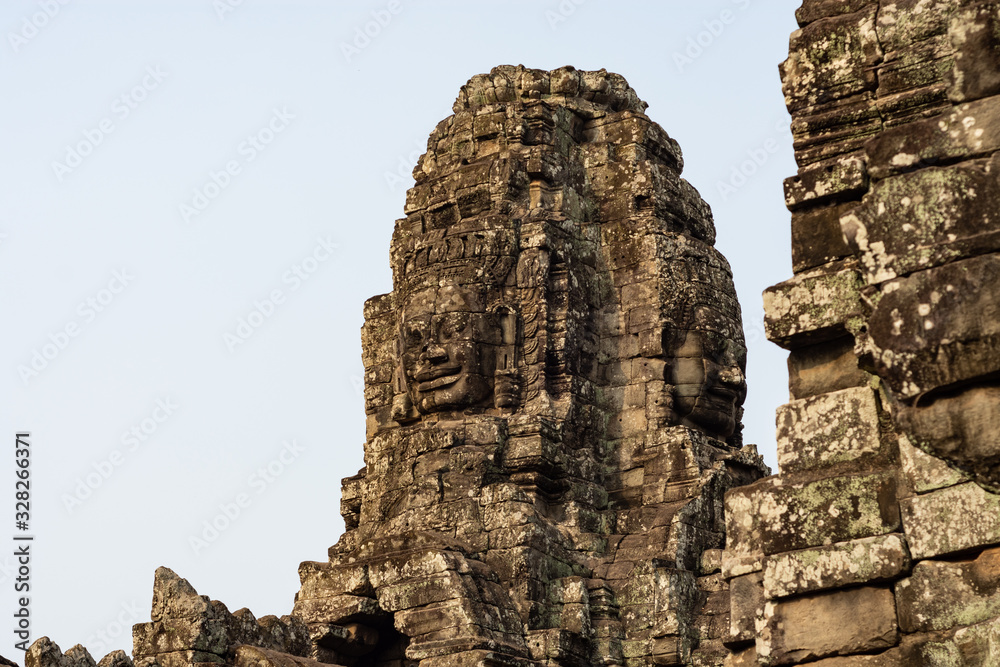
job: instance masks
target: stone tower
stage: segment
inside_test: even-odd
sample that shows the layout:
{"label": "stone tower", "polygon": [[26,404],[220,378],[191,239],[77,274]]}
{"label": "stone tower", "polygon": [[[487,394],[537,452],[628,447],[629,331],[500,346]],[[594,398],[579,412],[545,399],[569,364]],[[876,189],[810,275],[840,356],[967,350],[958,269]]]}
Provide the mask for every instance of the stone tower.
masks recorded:
{"label": "stone tower", "polygon": [[[229,664],[241,667],[483,667],[723,665],[729,639],[729,589],[721,571],[724,492],[768,474],[754,447],[741,444],[746,352],[730,265],[713,247],[715,233],[709,207],[683,178],[679,146],[643,113],[646,106],[619,75],[562,68],[551,72],[506,66],[473,78],[462,88],[452,114],[432,132],[392,240],[393,291],[367,300],[362,334],[367,422],[364,469],[344,481],[341,510],[347,529],[325,561],[300,565],[301,586],[291,616],[255,618],[246,608],[234,612],[202,595],[166,567],[155,573],[152,621],[134,626],[136,667],[186,667]],[[29,667],[95,667],[85,649],[76,646],[64,655],[46,638],[29,650]],[[122,652],[107,657],[101,667],[132,667]]]}
{"label": "stone tower", "polygon": [[712,246],[715,234],[709,207],[681,176],[679,146],[643,114],[645,105],[620,75],[563,68],[551,72],[506,66],[469,80],[449,116],[432,133],[392,239],[393,292],[367,301],[363,334],[368,438],[362,472],[344,481],[342,511],[348,529],[323,563],[304,563],[294,614],[309,624],[317,660],[354,665],[581,665],[682,664],[697,650],[722,652],[721,637],[699,613],[707,596],[718,588],[716,555],[723,544],[722,493],[764,474],[754,449],[740,449],[745,356],[741,318],[728,263]]}
{"label": "stone tower", "polygon": [[786,204],[791,211],[793,278],[764,292],[768,338],[789,350],[790,402],[777,410],[779,475],[731,492],[727,497],[728,545],[723,569],[731,584],[733,665],[981,666],[999,664],[1000,648],[1000,394],[996,382],[1000,368],[1000,253],[997,207],[997,158],[1000,142],[1000,3],[964,0],[803,1],[781,75],[792,126],[798,173],[785,181]]}
{"label": "stone tower", "polygon": [[[608,73],[499,67],[464,86],[453,112],[431,135],[392,241],[393,292],[367,301],[363,334],[368,430],[364,469],[344,482],[342,510],[348,529],[323,563],[304,563],[293,615],[256,619],[246,608],[232,613],[163,567],[155,575],[152,621],[134,626],[135,667],[315,667],[636,666],[980,667],[1000,662],[1000,328],[997,199],[1000,134],[1000,3],[995,0],[804,0],[781,72],[799,169],[784,185],[792,224],[793,277],[764,293],[768,337],[789,351],[789,401],[777,414],[778,475],[771,477],[739,434],[745,348],[730,268],[716,250],[709,208],[681,177],[681,153],[621,77]],[[28,650],[25,667],[97,667],[83,646],[65,652],[43,637]],[[133,667],[121,651],[106,655],[100,667]]]}

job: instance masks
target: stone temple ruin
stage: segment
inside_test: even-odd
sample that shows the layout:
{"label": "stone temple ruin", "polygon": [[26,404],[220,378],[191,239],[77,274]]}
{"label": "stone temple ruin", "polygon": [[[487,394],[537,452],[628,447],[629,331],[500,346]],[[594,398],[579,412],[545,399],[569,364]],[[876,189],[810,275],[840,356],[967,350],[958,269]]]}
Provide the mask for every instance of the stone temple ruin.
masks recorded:
{"label": "stone temple ruin", "polygon": [[[368,432],[363,470],[344,481],[341,510],[348,528],[323,562],[303,562],[292,615],[261,618],[208,599],[166,567],[156,571],[151,622],[134,626],[134,656],[112,652],[101,667],[271,667],[495,667],[683,665],[731,667],[810,664],[819,667],[1000,665],[1000,353],[1000,231],[996,210],[1000,140],[1000,3],[951,0],[805,0],[781,72],[800,171],[784,183],[792,221],[793,278],[765,292],[768,337],[788,350],[790,402],[777,411],[778,476],[740,439],[746,350],[729,264],[713,247],[715,232],[709,207],[681,176],[679,146],[644,114],[645,105],[619,75],[503,66],[471,79],[429,140],[392,240],[393,291],[367,301],[362,335]],[[94,667],[83,646],[66,651],[42,637],[27,651],[26,667]]]}

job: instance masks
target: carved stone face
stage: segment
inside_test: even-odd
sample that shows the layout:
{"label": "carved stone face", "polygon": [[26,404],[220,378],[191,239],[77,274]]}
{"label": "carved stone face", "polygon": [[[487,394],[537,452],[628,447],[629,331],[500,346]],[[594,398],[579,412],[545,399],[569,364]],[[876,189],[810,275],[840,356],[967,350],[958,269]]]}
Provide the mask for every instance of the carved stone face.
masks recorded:
{"label": "carved stone face", "polygon": [[695,312],[694,327],[685,333],[673,351],[668,380],[674,387],[674,409],[682,423],[696,427],[717,438],[726,439],[735,432],[738,411],[746,396],[745,368],[746,349],[742,339],[741,326],[719,311],[704,305],[698,305]]}
{"label": "carved stone face", "polygon": [[946,460],[968,474],[981,485],[994,492],[1000,492],[1000,387],[994,385],[966,387],[962,390],[923,397],[917,407],[896,403],[893,407],[896,423],[914,445],[935,456]]}
{"label": "carved stone face", "polygon": [[410,297],[403,309],[400,344],[402,366],[410,400],[419,412],[425,414],[438,411],[461,409],[479,404],[492,394],[493,356],[499,333],[491,324],[481,301],[473,292],[458,286],[444,286],[418,292]]}

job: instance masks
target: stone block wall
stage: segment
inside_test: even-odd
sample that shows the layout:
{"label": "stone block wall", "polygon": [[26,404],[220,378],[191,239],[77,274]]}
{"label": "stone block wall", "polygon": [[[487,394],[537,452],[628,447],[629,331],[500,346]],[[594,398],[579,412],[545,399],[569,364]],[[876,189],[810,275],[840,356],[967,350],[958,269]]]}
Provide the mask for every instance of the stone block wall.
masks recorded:
{"label": "stone block wall", "polygon": [[[394,291],[367,301],[362,335],[368,432],[363,470],[344,481],[341,509],[348,530],[323,562],[304,562],[292,616],[257,618],[202,596],[166,567],[156,572],[151,622],[134,626],[135,657],[110,653],[99,667],[238,667],[690,666],[965,667],[1000,664],[1000,213],[1000,0],[804,0],[781,72],[799,169],[784,185],[791,217],[793,277],[764,292],[767,337],[788,350],[789,400],[776,414],[778,475],[769,477],[754,447],[741,445],[744,345],[730,267],[713,247],[715,231],[708,206],[680,175],[684,164],[677,144],[644,114],[645,105],[621,77],[613,74],[503,66],[471,80],[429,140],[393,238]],[[98,667],[82,646],[63,652],[44,637],[27,652],[26,667]]]}
{"label": "stone block wall", "polygon": [[[352,665],[573,665],[719,664],[724,658],[729,592],[720,570],[724,542],[723,493],[766,474],[761,458],[741,438],[745,353],[740,312],[728,263],[714,247],[715,231],[709,207],[681,176],[683,160],[677,143],[644,113],[645,105],[619,75],[502,66],[467,82],[448,117],[431,134],[392,241],[393,292],[367,301],[363,334],[368,434],[364,469],[344,482],[342,509],[347,529],[325,562],[304,563],[294,614],[308,623],[316,659]],[[429,341],[439,323],[454,319],[471,322],[462,350],[453,338]],[[348,625],[363,628],[372,642],[338,639]]]}
{"label": "stone block wall", "polygon": [[1000,529],[997,464],[999,411],[994,383],[1000,363],[997,274],[996,152],[999,148],[1000,3],[952,0],[854,1],[806,0],[796,14],[801,28],[793,34],[781,74],[792,125],[798,174],[785,181],[786,203],[792,214],[792,278],[764,292],[768,338],[788,350],[790,402],[776,411],[779,474],[726,494],[727,544],[721,568],[732,590],[728,665],[987,665],[1000,660]]}

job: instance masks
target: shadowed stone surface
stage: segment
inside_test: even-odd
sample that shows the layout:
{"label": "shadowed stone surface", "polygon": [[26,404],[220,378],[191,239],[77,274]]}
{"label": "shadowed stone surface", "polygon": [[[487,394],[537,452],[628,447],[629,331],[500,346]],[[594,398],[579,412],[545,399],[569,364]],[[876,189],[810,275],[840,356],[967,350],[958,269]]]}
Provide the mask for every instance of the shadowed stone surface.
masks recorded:
{"label": "shadowed stone surface", "polygon": [[607,73],[499,67],[463,86],[452,115],[439,124],[416,168],[403,219],[397,220],[390,252],[394,291],[367,301],[362,335],[368,432],[364,469],[344,483],[342,510],[348,530],[322,563],[303,563],[294,614],[309,624],[315,659],[353,665],[509,664],[513,665],[720,664],[726,654],[728,589],[718,572],[720,561],[702,556],[724,546],[723,493],[758,478],[766,471],[753,448],[740,448],[746,350],[730,266],[713,247],[715,232],[708,206],[680,175],[683,164],[677,144],[644,114],[645,105],[619,76]]}
{"label": "shadowed stone surface", "polygon": [[[997,277],[1000,225],[995,210],[1000,124],[997,94],[1000,90],[1000,3],[953,0],[803,0],[782,75],[799,173],[785,181],[785,199],[791,213],[793,277],[764,292],[767,337],[789,351],[790,403],[777,410],[779,475],[727,493],[727,546],[721,560],[732,591],[732,664],[807,664],[823,666],[993,665],[1000,653],[995,596],[1000,580],[993,563],[998,533],[1000,412]],[[766,599],[763,613],[753,605],[734,604],[743,599]]]}
{"label": "shadowed stone surface", "polygon": [[763,628],[757,637],[757,654],[761,665],[786,665],[832,655],[867,652],[891,647],[898,642],[898,630],[892,592],[887,589],[864,587],[826,593],[783,601],[773,601],[765,603]]}
{"label": "shadowed stone surface", "polygon": [[898,582],[895,591],[901,629],[907,632],[945,630],[957,626],[966,626],[997,617],[1000,612],[1000,548],[984,550],[975,560],[956,562],[923,561],[916,565],[911,576]]}
{"label": "shadowed stone surface", "polygon": [[[470,80],[428,141],[390,247],[394,290],[367,301],[362,336],[367,427],[364,469],[343,481],[341,511],[348,529],[322,562],[303,562],[292,616],[257,620],[247,609],[232,613],[163,567],[156,574],[151,622],[134,626],[135,667],[250,666],[494,667],[686,665],[719,667],[808,664],[820,667],[975,666],[995,664],[1000,653],[1000,449],[1000,289],[997,160],[1000,147],[1000,3],[994,0],[803,0],[781,74],[799,171],[783,183],[792,224],[792,277],[764,292],[767,337],[789,351],[790,402],[776,414],[780,474],[770,478],[754,448],[741,443],[746,348],[729,265],[716,249],[710,208],[685,180],[678,144],[644,114],[646,106],[618,74],[502,66]],[[65,653],[44,637],[28,650],[25,667],[96,667],[93,658],[79,645]],[[100,667],[132,667],[119,651],[102,659]]]}
{"label": "shadowed stone surface", "polygon": [[882,580],[890,580],[909,570],[910,558],[906,543],[901,535],[892,534],[879,537],[867,538],[804,550],[788,552],[768,558],[765,566],[764,593],[768,598],[779,598],[817,590],[824,590]]}

